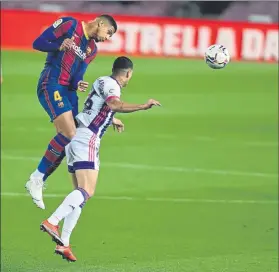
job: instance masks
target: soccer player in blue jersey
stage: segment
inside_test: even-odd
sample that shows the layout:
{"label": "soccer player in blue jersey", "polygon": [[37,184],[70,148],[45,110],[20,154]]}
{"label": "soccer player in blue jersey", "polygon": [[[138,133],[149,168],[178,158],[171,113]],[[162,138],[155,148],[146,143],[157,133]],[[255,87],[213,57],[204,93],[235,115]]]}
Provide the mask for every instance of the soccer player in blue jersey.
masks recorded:
{"label": "soccer player in blue jersey", "polygon": [[78,112],[78,97],[75,90],[84,91],[88,88],[88,83],[82,80],[88,65],[95,57],[97,53],[96,42],[103,42],[109,39],[117,30],[117,25],[114,19],[109,15],[102,15],[89,22],[79,21],[71,17],[67,17],[61,18],[55,22],[40,35],[33,43],[33,48],[39,51],[48,52],[44,68],[41,73],[37,88],[37,92],[38,98],[43,108],[48,114],[56,129],[57,135],[50,142],[44,155],[37,168],[31,175],[25,186],[38,208],[45,209],[42,193],[45,181],[50,174],[59,166],[65,156],[65,147],[71,140],[76,133],[75,116]]}

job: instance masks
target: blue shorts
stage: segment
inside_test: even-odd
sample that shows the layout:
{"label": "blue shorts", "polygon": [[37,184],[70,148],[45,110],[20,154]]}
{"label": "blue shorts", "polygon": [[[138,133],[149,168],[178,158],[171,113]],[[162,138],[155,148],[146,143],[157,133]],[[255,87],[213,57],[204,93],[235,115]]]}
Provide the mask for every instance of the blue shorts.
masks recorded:
{"label": "blue shorts", "polygon": [[56,117],[66,112],[72,111],[74,118],[78,113],[78,97],[75,91],[69,91],[68,86],[64,86],[54,83],[47,83],[39,84],[37,90],[38,98],[42,106],[48,114],[52,122]]}
{"label": "blue shorts", "polygon": [[74,118],[78,113],[78,100],[79,98],[76,91],[69,91],[69,89],[67,92],[67,96],[69,101],[72,106],[72,110],[73,116]]}

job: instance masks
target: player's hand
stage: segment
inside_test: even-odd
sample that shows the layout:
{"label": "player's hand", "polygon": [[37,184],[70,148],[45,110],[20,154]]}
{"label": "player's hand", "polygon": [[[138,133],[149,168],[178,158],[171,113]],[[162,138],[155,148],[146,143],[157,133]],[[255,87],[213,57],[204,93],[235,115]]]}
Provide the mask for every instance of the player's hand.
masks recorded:
{"label": "player's hand", "polygon": [[78,91],[83,92],[85,92],[89,85],[89,83],[81,80],[81,81],[78,82],[78,86],[76,87],[78,87]]}
{"label": "player's hand", "polygon": [[120,133],[124,131],[124,125],[121,120],[117,119],[118,118],[113,118],[112,124],[114,129],[115,130],[116,130]]}
{"label": "player's hand", "polygon": [[161,106],[160,102],[153,99],[149,99],[147,103],[144,104],[144,109],[146,110],[152,108],[154,106]]}
{"label": "player's hand", "polygon": [[74,38],[69,39],[68,37],[67,39],[65,39],[61,45],[59,50],[62,51],[66,51],[70,49],[71,49],[74,39]]}

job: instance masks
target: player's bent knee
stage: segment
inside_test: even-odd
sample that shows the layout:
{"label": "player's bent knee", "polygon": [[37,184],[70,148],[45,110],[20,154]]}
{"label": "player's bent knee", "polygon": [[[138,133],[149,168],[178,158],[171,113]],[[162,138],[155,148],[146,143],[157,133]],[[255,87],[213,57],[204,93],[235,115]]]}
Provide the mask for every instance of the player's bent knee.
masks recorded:
{"label": "player's bent knee", "polygon": [[75,136],[76,132],[76,129],[74,128],[70,131],[62,132],[63,135],[70,139],[71,139]]}
{"label": "player's bent knee", "polygon": [[60,133],[66,137],[70,139],[71,139],[75,136],[76,132],[76,126],[71,111],[67,111],[69,112],[66,112],[57,117],[54,121],[54,123],[58,133]]}
{"label": "player's bent knee", "polygon": [[80,187],[80,185],[77,187],[84,189],[87,193],[89,196],[90,199],[95,193],[95,186],[92,186],[92,184],[85,183],[87,184],[82,184]]}
{"label": "player's bent knee", "polygon": [[61,128],[59,129],[58,127],[57,132],[62,134],[64,136],[71,140],[74,137],[76,133],[76,127],[70,127],[72,128],[61,129]]}
{"label": "player's bent knee", "polygon": [[91,188],[90,187],[87,191],[91,199],[91,197],[93,197],[95,193],[95,188],[93,189]]}
{"label": "player's bent knee", "polygon": [[83,188],[88,194],[91,198],[95,193],[96,185],[97,184],[98,172],[97,170],[89,169],[80,169],[75,172],[78,184],[78,187]]}

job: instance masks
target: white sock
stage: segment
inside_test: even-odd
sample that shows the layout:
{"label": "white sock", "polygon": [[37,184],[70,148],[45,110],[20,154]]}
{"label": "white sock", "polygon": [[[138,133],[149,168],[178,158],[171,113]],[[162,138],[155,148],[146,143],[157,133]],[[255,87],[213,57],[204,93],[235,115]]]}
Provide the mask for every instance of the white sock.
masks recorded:
{"label": "white sock", "polygon": [[82,209],[78,206],[66,217],[65,217],[62,231],[61,238],[64,244],[64,246],[69,246],[69,243],[71,234],[77,223],[82,211]]}
{"label": "white sock", "polygon": [[82,193],[78,190],[74,190],[66,197],[62,203],[56,210],[48,219],[49,223],[50,223],[53,225],[58,225],[59,222],[66,217],[77,207],[82,204],[85,200],[85,199]]}
{"label": "white sock", "polygon": [[43,178],[45,174],[40,172],[37,168],[31,175],[32,176],[36,177]]}

